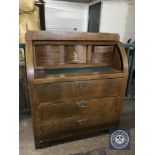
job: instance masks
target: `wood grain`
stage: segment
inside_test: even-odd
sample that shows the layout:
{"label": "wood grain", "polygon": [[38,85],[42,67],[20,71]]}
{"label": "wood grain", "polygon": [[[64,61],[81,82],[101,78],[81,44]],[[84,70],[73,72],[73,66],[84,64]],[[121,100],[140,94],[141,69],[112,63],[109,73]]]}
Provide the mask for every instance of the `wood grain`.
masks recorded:
{"label": "wood grain", "polygon": [[[35,148],[43,148],[54,144],[63,141],[71,140],[88,136],[103,132],[107,128],[118,126],[119,119],[126,87],[128,72],[128,64],[125,50],[121,42],[119,42],[119,35],[112,33],[61,32],[52,32],[38,31],[40,32],[31,31],[26,34],[27,43],[26,48],[26,65],[28,81],[28,88],[30,99],[35,144]],[[96,69],[89,71],[85,67],[97,67]],[[88,71],[77,71],[80,69],[85,69]],[[73,71],[66,71],[69,69]]]}
{"label": "wood grain", "polygon": [[[105,98],[86,100],[81,100],[62,102],[48,102],[42,103],[39,107],[39,113],[40,123],[48,123],[52,121],[60,121],[71,117],[82,116],[90,116],[94,114],[103,114],[106,116],[110,114],[114,113],[114,114],[119,111],[119,105],[118,107],[119,101],[118,97],[107,97],[109,98]],[[63,114],[62,112],[63,110]]]}
{"label": "wood grain", "polygon": [[95,40],[110,41],[119,41],[120,37],[119,39],[119,34],[115,33],[116,34],[112,33],[97,33],[77,32],[79,33],[75,32],[57,32],[53,31],[55,32],[48,31],[50,32],[44,31],[29,31],[28,33],[27,31],[26,38],[28,40],[59,40],[57,41],[62,40],[81,40],[79,41],[84,40],[91,41]]}

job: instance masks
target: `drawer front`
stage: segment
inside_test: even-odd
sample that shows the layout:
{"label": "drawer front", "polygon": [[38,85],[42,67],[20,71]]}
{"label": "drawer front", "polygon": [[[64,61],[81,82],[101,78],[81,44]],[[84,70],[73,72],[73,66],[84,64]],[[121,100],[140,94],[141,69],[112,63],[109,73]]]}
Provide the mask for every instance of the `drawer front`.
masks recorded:
{"label": "drawer front", "polygon": [[39,116],[40,122],[48,122],[57,120],[58,121],[62,119],[71,117],[76,116],[90,116],[94,114],[101,114],[108,115],[116,112],[116,108],[115,105],[116,105],[114,97],[109,97],[111,98],[105,98],[88,100],[84,100],[72,102],[66,102],[58,104],[54,104],[50,103],[44,104],[43,105],[39,107]]}
{"label": "drawer front", "polygon": [[75,91],[75,86],[74,82],[62,82],[58,83],[44,84],[37,84],[36,86],[37,102],[38,103],[46,102],[53,101],[51,102],[64,101],[74,99]]}
{"label": "drawer front", "polygon": [[103,79],[91,80],[85,81],[87,80],[82,81],[70,82],[62,82],[56,83],[42,84],[38,84],[36,85],[37,103],[50,102],[60,102],[72,100],[85,100],[97,98],[110,97],[119,96],[121,91],[122,85],[122,78],[115,78],[113,79]]}
{"label": "drawer front", "polygon": [[68,119],[62,121],[56,122],[57,121],[50,123],[52,124],[44,124],[40,125],[38,132],[39,135],[38,136],[40,140],[45,140],[50,139],[56,137],[67,136],[67,134],[74,134],[75,130],[77,133],[80,129],[80,131],[84,129],[90,129],[97,126],[104,125],[102,124],[111,122],[115,121],[118,121],[119,117],[119,115],[117,114],[113,114],[115,115],[112,115],[105,117],[105,115],[99,115],[88,117],[80,117]]}
{"label": "drawer front", "polygon": [[106,97],[119,96],[122,88],[122,78],[116,78],[112,79],[100,79],[96,80],[82,81],[76,81],[77,94],[76,98],[79,99],[84,99],[99,98]]}

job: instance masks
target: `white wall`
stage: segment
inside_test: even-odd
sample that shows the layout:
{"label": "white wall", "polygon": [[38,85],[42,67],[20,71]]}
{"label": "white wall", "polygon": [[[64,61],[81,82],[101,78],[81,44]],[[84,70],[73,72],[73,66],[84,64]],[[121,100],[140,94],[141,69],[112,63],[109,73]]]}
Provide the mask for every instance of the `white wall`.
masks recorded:
{"label": "white wall", "polygon": [[106,32],[115,33],[119,33],[120,35],[120,40],[124,42],[125,42],[130,38],[132,38],[133,41],[135,38],[135,27],[134,29],[135,23],[135,13],[134,2],[116,1],[102,1],[102,5],[100,25],[100,32]]}
{"label": "white wall", "polygon": [[[87,31],[88,23],[88,10],[89,6],[88,4],[67,2],[62,1],[46,0],[45,7],[45,11],[46,29],[49,30],[75,31],[73,30],[76,26],[77,31],[85,32]],[[102,32],[119,33],[121,41],[125,42],[130,38],[135,39],[135,27],[134,29],[135,23],[135,15],[134,0],[129,0],[132,2],[122,1],[111,1],[113,0],[106,1],[102,1],[101,11],[100,28],[100,32]]]}
{"label": "white wall", "polygon": [[45,19],[46,29],[49,30],[55,30],[74,31],[74,28],[77,28],[77,32],[78,31],[84,32],[87,31],[88,19],[88,4],[78,3],[66,2],[62,1],[46,0],[45,7]]}

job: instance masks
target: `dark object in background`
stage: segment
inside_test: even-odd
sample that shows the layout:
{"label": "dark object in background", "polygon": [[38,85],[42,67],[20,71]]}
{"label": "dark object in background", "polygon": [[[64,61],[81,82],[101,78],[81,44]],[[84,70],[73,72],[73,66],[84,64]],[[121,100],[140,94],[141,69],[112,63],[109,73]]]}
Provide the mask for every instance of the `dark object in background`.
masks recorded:
{"label": "dark object in background", "polygon": [[131,38],[129,39],[128,39],[127,43],[124,44],[127,55],[128,61],[128,70],[129,72],[127,85],[126,92],[126,96],[125,94],[126,99],[134,99],[135,97],[135,43]]}
{"label": "dark object in background", "polygon": [[132,39],[131,38],[126,42],[129,43],[130,43]]}
{"label": "dark object in background", "polygon": [[74,28],[74,31],[77,31],[77,28]]}
{"label": "dark object in background", "polygon": [[26,72],[25,57],[25,44],[19,44],[19,113],[22,114],[29,113],[30,111],[30,106],[29,101],[27,80]]}
{"label": "dark object in background", "polygon": [[40,22],[40,26],[41,30],[46,30],[45,21],[45,5],[44,7],[45,2],[42,0],[38,0],[40,1],[36,1],[35,4],[35,5],[39,7],[39,12]]}
{"label": "dark object in background", "polygon": [[89,6],[89,15],[88,28],[88,32],[99,32],[100,17],[101,2],[94,4]]}
{"label": "dark object in background", "polygon": [[[20,44],[19,47],[19,58],[20,56],[19,61],[19,111],[20,115],[23,114],[31,113],[30,112],[29,96],[28,94],[27,77],[26,73],[25,56],[26,51],[25,50],[25,44]],[[35,1],[35,5],[39,7],[39,11],[40,25],[41,30],[45,30],[46,29],[45,24],[45,15],[44,6],[45,2],[42,0],[38,0],[40,1]]]}

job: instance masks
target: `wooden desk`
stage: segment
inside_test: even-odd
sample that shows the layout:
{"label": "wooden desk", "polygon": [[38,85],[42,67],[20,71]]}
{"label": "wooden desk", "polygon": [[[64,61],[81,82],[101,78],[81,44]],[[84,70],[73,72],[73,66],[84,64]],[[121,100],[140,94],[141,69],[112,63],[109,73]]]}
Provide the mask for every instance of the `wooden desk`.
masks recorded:
{"label": "wooden desk", "polygon": [[120,113],[123,101],[126,85],[128,73],[128,68],[127,59],[124,47],[122,45],[119,41],[119,34],[101,33],[91,33],[69,32],[49,32],[41,31],[39,32],[28,32],[26,35],[27,42],[26,53],[26,62],[29,92],[32,114],[35,143],[35,148],[41,148],[65,141],[81,138],[103,132],[106,128],[115,127],[119,124]]}

